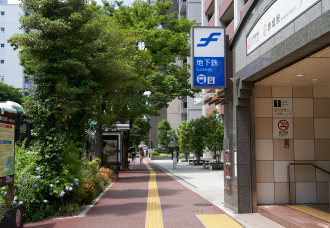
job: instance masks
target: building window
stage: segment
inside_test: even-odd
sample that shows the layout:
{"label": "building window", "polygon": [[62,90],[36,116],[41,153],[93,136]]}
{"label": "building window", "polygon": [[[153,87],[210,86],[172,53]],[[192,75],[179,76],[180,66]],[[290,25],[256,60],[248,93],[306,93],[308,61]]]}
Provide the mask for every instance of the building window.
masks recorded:
{"label": "building window", "polygon": [[1,32],[4,32],[5,30],[5,28],[1,28]]}
{"label": "building window", "polygon": [[1,48],[4,48],[5,46],[5,44],[1,44]]}
{"label": "building window", "polygon": [[5,12],[3,11],[1,11],[1,15],[5,15]]}
{"label": "building window", "polygon": [[187,102],[183,102],[183,108],[187,108]]}
{"label": "building window", "polygon": [[4,60],[0,60],[0,63],[3,64],[4,64]]}

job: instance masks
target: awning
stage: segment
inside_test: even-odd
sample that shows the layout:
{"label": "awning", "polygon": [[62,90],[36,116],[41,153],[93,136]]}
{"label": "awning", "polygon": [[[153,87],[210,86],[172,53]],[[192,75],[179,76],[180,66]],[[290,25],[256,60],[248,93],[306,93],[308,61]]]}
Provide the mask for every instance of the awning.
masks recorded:
{"label": "awning", "polygon": [[225,89],[222,89],[218,91],[213,97],[209,97],[204,100],[203,105],[207,104],[212,105],[212,104],[217,105],[223,103],[225,100]]}
{"label": "awning", "polygon": [[16,114],[23,115],[23,109],[21,105],[15,102],[9,101],[5,102],[0,102],[0,113],[3,114],[7,113],[12,114]]}

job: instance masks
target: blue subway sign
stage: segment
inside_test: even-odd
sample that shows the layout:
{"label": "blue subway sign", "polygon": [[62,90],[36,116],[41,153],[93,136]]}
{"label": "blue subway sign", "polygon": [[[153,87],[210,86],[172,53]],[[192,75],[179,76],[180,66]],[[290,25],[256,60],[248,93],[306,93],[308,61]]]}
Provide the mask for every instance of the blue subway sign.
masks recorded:
{"label": "blue subway sign", "polygon": [[193,79],[192,88],[224,88],[226,84],[225,77],[225,31],[223,27],[211,27],[193,26],[192,31],[192,75]]}

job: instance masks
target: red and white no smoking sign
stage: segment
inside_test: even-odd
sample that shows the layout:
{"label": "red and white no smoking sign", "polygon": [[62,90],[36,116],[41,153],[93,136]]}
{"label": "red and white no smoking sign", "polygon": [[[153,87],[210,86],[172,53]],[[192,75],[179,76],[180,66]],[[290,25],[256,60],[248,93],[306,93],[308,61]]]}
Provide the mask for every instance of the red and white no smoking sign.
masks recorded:
{"label": "red and white no smoking sign", "polygon": [[283,119],[279,118],[273,118],[273,138],[276,139],[281,139],[285,138],[288,139],[293,138],[293,119],[291,118],[287,118]]}
{"label": "red and white no smoking sign", "polygon": [[287,131],[289,127],[289,125],[288,121],[284,120],[280,120],[278,123],[278,126],[279,130],[283,131]]}

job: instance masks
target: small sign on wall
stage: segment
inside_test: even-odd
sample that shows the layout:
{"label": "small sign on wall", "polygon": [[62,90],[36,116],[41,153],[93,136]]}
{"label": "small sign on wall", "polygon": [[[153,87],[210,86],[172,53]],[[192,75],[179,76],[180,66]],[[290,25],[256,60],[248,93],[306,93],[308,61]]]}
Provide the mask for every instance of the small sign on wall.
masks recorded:
{"label": "small sign on wall", "polygon": [[292,139],[293,137],[293,118],[273,118],[273,138],[276,139]]}
{"label": "small sign on wall", "polygon": [[274,118],[279,117],[293,117],[293,113],[292,98],[273,98],[273,116]]}

